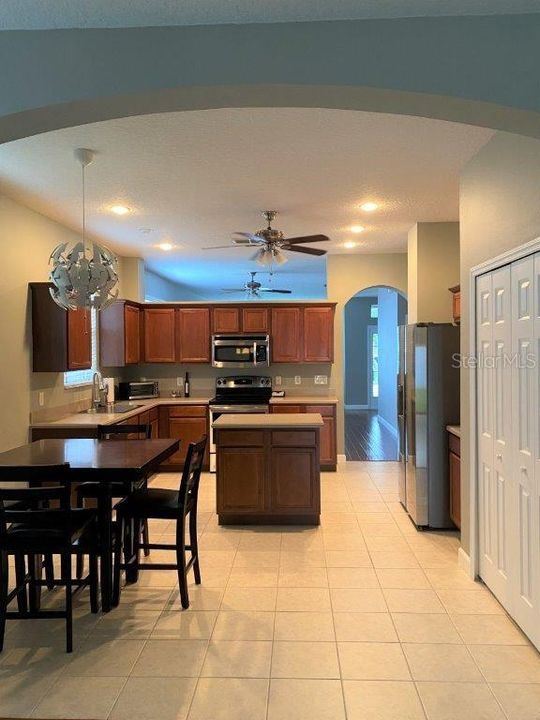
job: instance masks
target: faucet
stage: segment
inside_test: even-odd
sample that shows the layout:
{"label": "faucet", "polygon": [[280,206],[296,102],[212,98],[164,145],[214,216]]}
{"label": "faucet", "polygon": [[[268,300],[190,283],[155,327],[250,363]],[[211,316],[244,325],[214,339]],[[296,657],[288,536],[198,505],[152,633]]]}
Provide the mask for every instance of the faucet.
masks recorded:
{"label": "faucet", "polygon": [[107,389],[104,384],[102,376],[100,372],[95,372],[93,376],[92,387],[92,405],[95,411],[100,407],[105,406],[106,402],[106,397]]}

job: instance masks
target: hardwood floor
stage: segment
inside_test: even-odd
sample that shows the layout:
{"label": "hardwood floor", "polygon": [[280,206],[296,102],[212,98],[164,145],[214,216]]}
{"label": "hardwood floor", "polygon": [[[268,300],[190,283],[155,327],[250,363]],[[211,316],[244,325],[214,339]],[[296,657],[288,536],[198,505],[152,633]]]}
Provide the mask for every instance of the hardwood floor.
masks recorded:
{"label": "hardwood floor", "polygon": [[397,440],[386,426],[380,422],[376,411],[370,410],[345,411],[345,451],[347,460],[356,461],[394,461],[398,459],[398,444]]}

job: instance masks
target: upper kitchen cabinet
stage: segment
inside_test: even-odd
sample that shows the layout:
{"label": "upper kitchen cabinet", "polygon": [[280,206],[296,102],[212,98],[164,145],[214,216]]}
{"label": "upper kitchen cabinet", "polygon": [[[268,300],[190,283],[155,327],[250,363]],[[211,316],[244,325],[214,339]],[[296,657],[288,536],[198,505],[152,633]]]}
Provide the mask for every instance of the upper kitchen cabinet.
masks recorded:
{"label": "upper kitchen cabinet", "polygon": [[244,307],[241,309],[242,323],[242,331],[245,333],[268,333],[270,329],[269,309],[264,307],[257,307]]}
{"label": "upper kitchen cabinet", "polygon": [[91,320],[89,311],[81,309],[67,311],[57,305],[52,298],[49,291],[52,285],[46,282],[30,283],[32,316],[33,371],[38,372],[61,372],[91,368]]}
{"label": "upper kitchen cabinet", "polygon": [[190,308],[179,308],[177,311],[177,326],[178,358],[179,362],[186,363],[210,363],[210,309],[207,307],[192,307]]}
{"label": "upper kitchen cabinet", "polygon": [[213,333],[232,333],[232,334],[241,332],[241,308],[234,306],[229,307],[214,307],[212,314],[212,327]]}
{"label": "upper kitchen cabinet", "polygon": [[321,307],[315,306],[313,307],[304,307],[303,318],[303,358],[304,362],[333,362],[333,357],[334,335],[333,329],[334,325],[334,306],[325,306]]}
{"label": "upper kitchen cabinet", "polygon": [[272,342],[271,347],[271,362],[294,363],[301,362],[302,358],[302,309],[299,307],[272,307],[271,312]]}
{"label": "upper kitchen cabinet", "polygon": [[175,309],[166,307],[145,307],[143,312],[144,316],[144,361],[148,363],[173,363],[177,361],[176,354],[176,334]]}
{"label": "upper kitchen cabinet", "polygon": [[285,362],[289,363],[308,362],[333,362],[334,324],[334,305],[312,305],[296,307],[278,307],[272,308],[272,343],[271,354],[272,362]]}
{"label": "upper kitchen cabinet", "polygon": [[141,361],[141,311],[138,305],[124,301],[118,301],[99,312],[100,350],[101,365],[107,367],[122,367],[127,365],[136,364]]}

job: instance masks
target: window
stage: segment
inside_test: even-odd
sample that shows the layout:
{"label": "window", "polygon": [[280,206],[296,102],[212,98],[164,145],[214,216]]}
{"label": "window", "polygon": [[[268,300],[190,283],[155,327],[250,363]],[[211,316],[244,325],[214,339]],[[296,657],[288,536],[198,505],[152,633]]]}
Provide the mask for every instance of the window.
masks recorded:
{"label": "window", "polygon": [[370,317],[373,319],[377,319],[378,317],[378,305],[376,304],[372,304],[370,308]]}
{"label": "window", "polygon": [[90,312],[91,328],[91,351],[92,365],[90,369],[69,371],[64,373],[64,386],[65,388],[87,385],[92,383],[94,373],[98,370],[98,361],[97,357],[98,353],[97,342],[97,310],[93,307]]}

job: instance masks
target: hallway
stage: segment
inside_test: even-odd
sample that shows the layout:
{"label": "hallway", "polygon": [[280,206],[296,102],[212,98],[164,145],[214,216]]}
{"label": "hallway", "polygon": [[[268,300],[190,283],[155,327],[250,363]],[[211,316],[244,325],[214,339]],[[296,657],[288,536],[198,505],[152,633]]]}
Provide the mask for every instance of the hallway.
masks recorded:
{"label": "hallway", "polygon": [[394,461],[398,459],[398,440],[386,426],[381,422],[376,411],[372,410],[350,410],[345,412],[345,453],[348,461]]}

